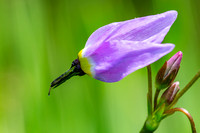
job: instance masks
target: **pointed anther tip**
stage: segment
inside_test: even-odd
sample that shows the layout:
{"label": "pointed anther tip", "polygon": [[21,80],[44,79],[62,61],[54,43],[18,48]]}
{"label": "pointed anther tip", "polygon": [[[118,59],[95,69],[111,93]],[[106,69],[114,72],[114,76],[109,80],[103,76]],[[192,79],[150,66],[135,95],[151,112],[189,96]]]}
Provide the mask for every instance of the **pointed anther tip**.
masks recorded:
{"label": "pointed anther tip", "polygon": [[51,89],[52,87],[49,88],[48,96],[50,96]]}

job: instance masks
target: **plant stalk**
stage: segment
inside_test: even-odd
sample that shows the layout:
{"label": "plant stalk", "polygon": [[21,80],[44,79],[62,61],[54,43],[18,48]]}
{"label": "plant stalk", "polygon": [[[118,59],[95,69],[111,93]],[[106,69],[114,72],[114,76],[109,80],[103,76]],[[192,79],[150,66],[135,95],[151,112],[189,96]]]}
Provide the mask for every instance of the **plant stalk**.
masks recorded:
{"label": "plant stalk", "polygon": [[153,133],[153,131],[149,131],[145,126],[145,124],[140,132],[141,133]]}
{"label": "plant stalk", "polygon": [[160,90],[156,89],[156,91],[154,97],[154,110],[156,110],[157,102],[158,97],[160,92]]}
{"label": "plant stalk", "polygon": [[148,112],[148,116],[151,115],[152,115],[152,77],[151,66],[149,65],[147,66],[148,78],[148,88],[147,99],[147,103],[148,105],[147,104]]}

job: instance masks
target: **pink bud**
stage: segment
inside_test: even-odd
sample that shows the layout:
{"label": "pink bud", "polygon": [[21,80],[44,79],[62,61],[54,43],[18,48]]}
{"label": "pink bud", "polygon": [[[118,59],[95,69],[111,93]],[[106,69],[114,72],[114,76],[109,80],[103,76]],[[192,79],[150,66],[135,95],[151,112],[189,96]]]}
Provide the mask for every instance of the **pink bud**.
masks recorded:
{"label": "pink bud", "polygon": [[173,101],[176,95],[180,89],[178,80],[177,82],[174,83],[166,90],[165,91],[162,95],[161,98],[161,102],[163,102],[167,104],[165,105],[170,105]]}
{"label": "pink bud", "polygon": [[169,86],[174,80],[177,74],[180,67],[180,65],[182,57],[182,52],[180,51],[178,52],[167,61],[165,63],[162,67],[157,74],[156,79],[156,85],[157,89],[159,89],[160,90],[165,88]]}

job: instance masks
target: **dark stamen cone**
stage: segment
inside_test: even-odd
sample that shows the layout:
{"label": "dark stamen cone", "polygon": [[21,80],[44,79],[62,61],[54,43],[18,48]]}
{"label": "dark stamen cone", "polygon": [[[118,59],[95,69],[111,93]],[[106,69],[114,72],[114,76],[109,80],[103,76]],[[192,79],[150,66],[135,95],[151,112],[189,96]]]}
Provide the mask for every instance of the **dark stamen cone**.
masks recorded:
{"label": "dark stamen cone", "polygon": [[51,88],[55,88],[62,84],[63,83],[67,80],[74,76],[83,76],[85,74],[82,70],[80,66],[80,63],[78,59],[77,59],[73,61],[70,69],[63,74],[57,78],[52,82],[49,90],[48,95],[50,95]]}

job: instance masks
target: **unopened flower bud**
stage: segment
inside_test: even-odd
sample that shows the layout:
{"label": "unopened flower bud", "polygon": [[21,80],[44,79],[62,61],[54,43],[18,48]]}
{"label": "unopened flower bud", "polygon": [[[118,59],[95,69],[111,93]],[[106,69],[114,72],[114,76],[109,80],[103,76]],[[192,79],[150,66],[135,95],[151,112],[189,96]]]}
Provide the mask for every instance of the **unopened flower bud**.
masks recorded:
{"label": "unopened flower bud", "polygon": [[182,52],[180,51],[178,52],[167,61],[165,63],[162,67],[157,74],[156,79],[156,86],[158,90],[164,89],[165,88],[169,86],[174,80],[177,74],[180,67],[180,65],[182,57]]}
{"label": "unopened flower bud", "polygon": [[162,95],[161,98],[160,102],[162,102],[159,104],[165,103],[167,106],[171,104],[176,96],[176,95],[180,89],[178,80],[177,82],[175,82],[166,90],[165,91]]}

